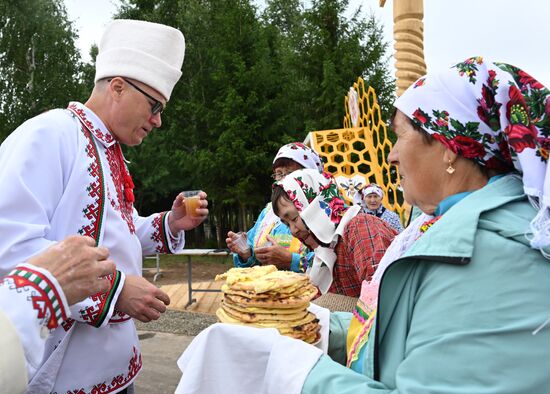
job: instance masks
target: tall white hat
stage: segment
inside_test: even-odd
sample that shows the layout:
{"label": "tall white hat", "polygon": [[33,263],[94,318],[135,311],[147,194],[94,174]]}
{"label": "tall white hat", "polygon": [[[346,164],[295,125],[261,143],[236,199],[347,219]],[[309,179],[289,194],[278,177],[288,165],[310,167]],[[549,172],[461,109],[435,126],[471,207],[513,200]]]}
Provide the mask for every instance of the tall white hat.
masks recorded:
{"label": "tall white hat", "polygon": [[96,60],[96,70],[95,81],[109,77],[121,76],[137,80],[157,90],[168,100],[175,85],[181,76],[181,68],[183,63],[185,48],[185,42],[183,34],[179,30],[165,25],[143,21],[119,19],[110,23],[105,30],[98,47],[99,51]]}

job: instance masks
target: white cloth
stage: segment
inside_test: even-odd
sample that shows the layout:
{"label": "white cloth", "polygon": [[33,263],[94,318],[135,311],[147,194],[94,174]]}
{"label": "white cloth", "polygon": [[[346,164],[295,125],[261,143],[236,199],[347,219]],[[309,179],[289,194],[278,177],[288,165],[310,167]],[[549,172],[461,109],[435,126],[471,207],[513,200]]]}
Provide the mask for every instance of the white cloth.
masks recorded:
{"label": "white cloth", "polygon": [[21,342],[19,334],[11,321],[0,307],[0,347],[2,350],[2,354],[0,357],[0,385],[2,392],[15,394],[24,393],[27,385],[27,374],[25,366],[25,360],[23,346]]}
{"label": "white cloth", "polygon": [[179,359],[178,366],[182,372],[182,377],[176,390],[176,394],[242,394],[247,393],[264,394],[299,394],[307,376],[323,352],[316,347],[299,340],[280,335],[276,329],[263,329],[229,324],[217,323],[204,330],[194,339]]}
{"label": "white cloth", "polygon": [[320,292],[323,294],[327,293],[333,281],[333,270],[337,257],[334,251],[334,246],[338,236],[342,236],[343,232],[349,221],[355,217],[359,212],[361,208],[360,206],[351,206],[345,213],[335,231],[333,244],[329,247],[318,246],[314,251],[314,259],[312,265],[308,269],[306,273],[308,274],[312,283],[319,288]]}
{"label": "white cloth", "polygon": [[0,358],[0,385],[2,392],[11,393],[21,393],[26,392],[28,378],[33,377],[43,358],[46,338],[49,333],[48,327],[54,328],[70,315],[69,307],[64,293],[56,278],[52,276],[50,272],[30,264],[21,264],[7,276],[0,279],[0,287],[0,347],[2,354]]}
{"label": "white cloth", "polygon": [[300,142],[295,142],[284,145],[280,148],[275,157],[273,161],[273,165],[279,158],[287,158],[292,160],[299,164],[305,168],[310,169],[316,169],[320,172],[324,171],[323,170],[323,164],[322,160],[318,154],[312,149]]}
{"label": "white cloth", "polygon": [[169,26],[144,21],[119,19],[110,23],[105,30],[98,45],[98,54],[96,60],[96,69],[95,82],[103,78],[119,76],[126,77],[139,81],[157,90],[168,100],[175,85],[181,76],[181,68],[183,63],[185,48],[185,42],[183,34],[178,30]]}
{"label": "white cloth", "polygon": [[[183,232],[173,244],[165,232],[167,216],[163,213],[140,218],[135,210],[125,209],[122,191],[113,154],[117,142],[96,115],[82,104],[71,103],[70,110],[55,110],[44,113],[24,123],[6,139],[0,147],[0,262],[0,275],[5,275],[16,265],[69,235],[80,234],[92,236],[99,245],[108,247],[118,270],[127,275],[141,275],[142,255],[160,252],[176,252],[183,248]],[[60,365],[48,365],[48,370],[39,369],[34,379],[41,384],[34,385],[36,393],[54,391],[61,393],[78,390],[88,393],[96,386],[103,386],[112,391],[122,389],[132,382],[141,368],[141,354],[134,324],[130,317],[113,310],[124,282],[124,274],[120,274],[118,286],[114,283],[109,297],[91,297],[71,307],[74,320],[53,331],[46,344],[43,367],[48,359],[59,360]],[[70,334],[65,353],[62,347],[57,345]],[[89,130],[83,128],[78,117],[86,124]],[[57,374],[51,373],[49,368],[60,370]],[[43,386],[52,383],[52,387]]]}
{"label": "white cloth", "polygon": [[384,193],[382,189],[379,185],[375,184],[369,184],[362,189],[362,196],[365,197],[370,194],[373,193],[377,195],[381,198],[382,198]]}

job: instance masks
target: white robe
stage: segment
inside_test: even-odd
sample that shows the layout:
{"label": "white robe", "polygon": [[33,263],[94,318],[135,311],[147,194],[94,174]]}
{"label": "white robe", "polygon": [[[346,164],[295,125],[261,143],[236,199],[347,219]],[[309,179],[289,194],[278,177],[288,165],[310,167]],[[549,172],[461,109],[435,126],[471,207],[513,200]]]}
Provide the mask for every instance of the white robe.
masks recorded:
{"label": "white robe", "polygon": [[141,275],[142,257],[147,254],[177,252],[183,248],[183,231],[174,239],[168,232],[166,212],[141,218],[126,202],[115,153],[118,144],[102,122],[93,112],[80,103],[71,103],[67,110],[56,109],[42,114],[25,122],[7,138],[0,147],[0,263],[0,275],[6,275],[10,269],[57,241],[74,234],[90,235],[98,244],[110,248],[110,257],[117,264],[117,275],[113,275],[111,291],[105,294],[90,298],[71,307],[73,318],[52,332],[47,342],[45,356],[41,367],[31,380],[28,392],[88,393],[95,389],[103,393],[118,392],[134,380],[141,368],[141,355],[134,323],[130,317],[113,310],[127,275]]}
{"label": "white robe", "polygon": [[54,329],[71,315],[66,298],[61,287],[57,281],[48,271],[29,264],[23,264],[18,266],[7,276],[0,278],[0,333],[0,348],[3,352],[0,356],[0,387],[2,392],[15,394],[26,392],[28,376],[33,376],[36,370],[40,366],[49,329]]}

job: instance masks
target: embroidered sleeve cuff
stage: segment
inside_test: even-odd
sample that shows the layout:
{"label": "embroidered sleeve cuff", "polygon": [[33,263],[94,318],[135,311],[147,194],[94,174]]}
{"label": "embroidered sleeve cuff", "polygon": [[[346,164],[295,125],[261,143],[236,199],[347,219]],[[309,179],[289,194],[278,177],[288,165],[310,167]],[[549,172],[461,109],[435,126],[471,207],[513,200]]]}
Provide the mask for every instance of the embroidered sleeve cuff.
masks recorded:
{"label": "embroidered sleeve cuff", "polygon": [[[40,299],[33,298],[33,303],[38,311],[37,317],[42,320],[42,324],[47,326],[50,330],[57,328],[61,323],[70,317],[70,312],[68,303],[64,293],[60,285],[56,279],[48,270],[26,263],[17,266],[8,276],[13,278],[16,287],[24,287],[29,286],[35,289],[40,295]],[[41,309],[39,304],[43,304]]]}
{"label": "embroidered sleeve cuff", "polygon": [[110,288],[108,292],[95,294],[80,302],[72,306],[71,309],[75,320],[82,323],[88,324],[95,327],[99,327],[106,326],[114,313],[114,308],[119,295],[123,287],[125,275],[119,270],[108,276],[110,283]]}
{"label": "embroidered sleeve cuff", "polygon": [[166,253],[175,253],[178,249],[183,248],[185,233],[184,231],[180,231],[175,235],[171,232],[170,227],[168,223],[169,216],[171,213],[169,210],[168,212],[164,212],[160,215],[163,215],[162,221],[163,233],[164,237],[163,238],[163,242],[167,247]]}

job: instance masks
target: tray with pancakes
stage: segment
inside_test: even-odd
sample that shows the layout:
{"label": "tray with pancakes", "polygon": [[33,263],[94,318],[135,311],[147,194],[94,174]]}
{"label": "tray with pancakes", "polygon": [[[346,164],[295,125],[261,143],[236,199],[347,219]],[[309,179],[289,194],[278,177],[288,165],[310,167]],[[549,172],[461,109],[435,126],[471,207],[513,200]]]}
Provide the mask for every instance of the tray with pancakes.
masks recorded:
{"label": "tray with pancakes", "polygon": [[263,328],[276,328],[283,335],[289,336],[314,345],[320,338],[320,325],[316,315],[307,310],[311,301],[317,293],[316,287],[311,284],[307,275],[288,271],[280,271],[273,265],[244,268],[232,268],[223,274],[216,276],[216,280],[225,279],[226,283],[222,287],[223,297],[220,308],[216,312],[218,318],[221,322]]}

